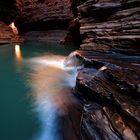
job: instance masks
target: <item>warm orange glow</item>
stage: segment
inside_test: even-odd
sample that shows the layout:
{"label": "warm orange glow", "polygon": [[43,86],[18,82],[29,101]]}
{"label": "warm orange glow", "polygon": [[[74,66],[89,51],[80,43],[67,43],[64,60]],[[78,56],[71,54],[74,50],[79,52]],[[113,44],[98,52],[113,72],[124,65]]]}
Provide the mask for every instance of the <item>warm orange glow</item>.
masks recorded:
{"label": "warm orange glow", "polygon": [[14,22],[12,22],[11,25],[12,28],[15,28]]}
{"label": "warm orange glow", "polygon": [[18,34],[18,31],[13,21],[9,26],[12,28],[14,34]]}
{"label": "warm orange glow", "polygon": [[22,58],[20,47],[19,45],[15,45],[15,51],[16,59],[20,61]]}

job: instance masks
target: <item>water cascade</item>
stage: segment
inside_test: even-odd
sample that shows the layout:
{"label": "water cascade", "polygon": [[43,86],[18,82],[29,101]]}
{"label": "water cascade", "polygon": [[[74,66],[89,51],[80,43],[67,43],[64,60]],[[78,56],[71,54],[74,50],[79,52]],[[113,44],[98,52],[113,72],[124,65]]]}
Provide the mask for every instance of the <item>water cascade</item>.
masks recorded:
{"label": "water cascade", "polygon": [[82,67],[82,62],[76,58],[75,53],[71,53],[65,60],[65,57],[57,55],[46,55],[42,57],[38,57],[30,59],[29,64],[31,68],[33,71],[29,76],[29,84],[31,87],[32,91],[32,95],[34,98],[34,111],[37,112],[39,120],[42,125],[41,126],[41,132],[38,132],[38,134],[34,136],[33,140],[61,140],[63,139],[68,140],[72,139],[73,140],[78,140],[76,132],[79,129],[77,123],[79,123],[80,114],[77,108],[79,105],[79,103],[75,98],[71,92],[72,92],[72,90],[75,86],[76,82],[76,78],[78,69]]}

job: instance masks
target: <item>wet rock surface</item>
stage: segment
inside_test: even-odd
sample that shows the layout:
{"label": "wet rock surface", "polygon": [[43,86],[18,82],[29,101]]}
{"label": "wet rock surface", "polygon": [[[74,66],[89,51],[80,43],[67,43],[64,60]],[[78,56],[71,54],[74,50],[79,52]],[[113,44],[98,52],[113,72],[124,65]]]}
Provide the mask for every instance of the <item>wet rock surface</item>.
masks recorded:
{"label": "wet rock surface", "polygon": [[19,36],[14,34],[12,30],[9,26],[4,23],[0,21],[0,44],[14,43],[18,42],[22,42],[24,40]]}
{"label": "wet rock surface", "polygon": [[91,104],[86,104],[84,107],[84,109],[82,119],[81,128],[84,133],[82,133],[83,139],[94,139],[103,140],[101,139],[108,140],[121,140],[119,139],[129,140],[131,139],[136,140],[137,138],[136,134],[132,131],[129,125],[125,122],[124,118],[117,113],[116,110],[115,110],[110,107],[102,107],[95,103]]}
{"label": "wet rock surface", "polygon": [[83,113],[81,121],[81,130],[82,140],[94,140],[92,139],[101,140],[136,140],[140,139],[140,51],[139,47],[140,39],[140,1],[138,0],[115,1],[111,0],[101,0],[97,1],[89,0],[77,7],[80,15],[79,22],[81,25],[80,29],[80,33],[82,38],[82,43],[79,51],[75,51],[78,58],[83,59],[84,64],[84,68],[80,70],[77,79],[76,89],[77,93],[81,95],[84,102],[83,105]]}

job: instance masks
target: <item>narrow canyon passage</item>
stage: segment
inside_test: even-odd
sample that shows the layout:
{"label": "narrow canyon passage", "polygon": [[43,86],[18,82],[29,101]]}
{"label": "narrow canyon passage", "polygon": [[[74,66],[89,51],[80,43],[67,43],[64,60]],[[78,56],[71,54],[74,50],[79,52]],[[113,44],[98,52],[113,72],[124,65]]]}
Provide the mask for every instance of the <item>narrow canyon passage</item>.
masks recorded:
{"label": "narrow canyon passage", "polygon": [[[0,114],[0,140],[140,140],[140,50],[139,46],[140,42],[140,0],[48,0],[1,0],[0,5]],[[78,46],[69,45],[73,43]]]}

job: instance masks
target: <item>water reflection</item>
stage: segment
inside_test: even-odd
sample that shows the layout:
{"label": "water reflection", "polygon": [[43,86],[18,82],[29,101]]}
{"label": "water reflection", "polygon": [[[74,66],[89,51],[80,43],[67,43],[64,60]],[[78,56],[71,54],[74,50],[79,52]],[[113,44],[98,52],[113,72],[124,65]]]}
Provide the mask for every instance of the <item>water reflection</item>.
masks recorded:
{"label": "water reflection", "polygon": [[17,60],[20,61],[22,60],[21,50],[20,49],[20,45],[15,45],[15,55]]}
{"label": "water reflection", "polygon": [[64,139],[67,140],[73,139],[71,140],[77,140],[77,136],[74,131],[72,122],[69,119],[70,115],[69,117],[68,115],[70,111],[73,119],[74,117],[74,121],[78,118],[79,113],[76,109],[76,107],[78,103],[71,93],[72,88],[74,87],[76,82],[77,68],[74,67],[66,70],[64,66],[63,67],[64,57],[60,56],[49,55],[49,56],[34,58],[29,61],[29,64],[33,71],[33,72],[29,74],[29,83],[32,89],[32,95],[34,98],[35,111],[38,113],[38,117],[41,123],[42,130],[36,135],[35,136],[33,140],[60,140]]}

